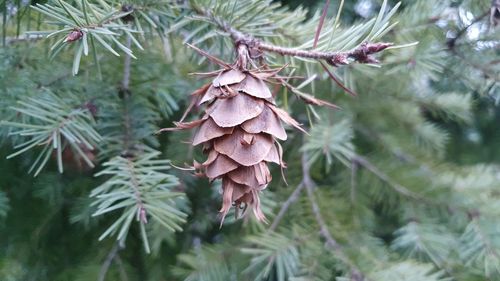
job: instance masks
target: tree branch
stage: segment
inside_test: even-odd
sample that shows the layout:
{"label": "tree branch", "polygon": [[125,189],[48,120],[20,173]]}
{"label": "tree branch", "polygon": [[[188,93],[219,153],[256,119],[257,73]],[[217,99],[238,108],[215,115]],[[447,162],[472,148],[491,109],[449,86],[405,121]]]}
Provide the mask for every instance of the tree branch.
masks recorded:
{"label": "tree branch", "polygon": [[425,197],[413,192],[406,187],[398,183],[393,181],[389,176],[379,169],[367,159],[359,155],[355,155],[352,159],[353,164],[357,164],[362,167],[369,171],[381,180],[393,188],[397,192],[402,195],[406,197],[414,200],[421,203],[443,208],[443,207],[447,208],[450,212],[454,212],[458,211],[463,212],[467,214],[477,212],[476,210],[472,209],[462,206],[456,206],[450,205],[445,202],[436,201]]}
{"label": "tree branch", "polygon": [[290,56],[308,58],[318,60],[323,60],[334,66],[349,64],[352,60],[361,63],[376,63],[380,62],[371,55],[380,52],[393,45],[392,43],[371,43],[365,42],[358,47],[352,50],[343,52],[326,52],[284,47],[275,45],[261,41],[249,34],[245,34],[231,26],[227,21],[216,17],[209,11],[192,5],[191,7],[194,12],[200,15],[208,18],[221,30],[229,34],[236,45],[243,44],[247,46],[251,54],[260,54],[264,51],[277,53],[286,56]]}
{"label": "tree branch", "polygon": [[127,281],[129,280],[125,270],[125,268],[121,258],[119,254],[117,254],[115,259],[117,264],[119,268],[119,272],[121,280],[123,281]]}
{"label": "tree branch", "polygon": [[492,242],[483,231],[481,228],[477,219],[478,216],[474,216],[471,220],[471,223],[473,223],[474,229],[475,229],[477,234],[479,235],[485,246],[491,254],[492,253],[496,258],[500,258],[500,255],[496,249],[492,244]]}
{"label": "tree branch", "polygon": [[138,216],[140,220],[141,223],[145,224],[148,222],[147,219],[147,211],[144,205],[144,203],[142,199],[142,195],[140,189],[140,184],[136,176],[134,164],[131,160],[127,158],[127,165],[129,169],[131,185],[134,191],[134,194],[136,198],[136,203],[139,208],[138,211]]}
{"label": "tree branch", "polygon": [[[132,132],[131,117],[129,111],[129,107],[131,92],[129,87],[130,83],[131,67],[131,56],[125,52],[123,75],[119,89],[119,95],[123,102],[124,109],[123,115],[124,119],[123,122],[124,126],[123,143],[124,155],[129,155],[133,156],[132,150],[133,146],[131,134]],[[126,47],[129,49],[131,48],[131,36],[127,35]]]}
{"label": "tree branch", "polygon": [[361,272],[357,266],[353,263],[343,250],[341,246],[332,236],[322,215],[319,207],[314,196],[314,189],[316,185],[310,176],[310,165],[308,157],[307,152],[303,152],[301,160],[302,163],[303,177],[304,175],[303,182],[306,189],[313,213],[317,222],[320,227],[320,233],[326,241],[326,245],[330,248],[334,250],[338,258],[350,267],[351,269],[352,280],[367,280],[365,276]]}
{"label": "tree branch", "polygon": [[[125,94],[128,94],[129,90],[130,79],[131,65],[131,57],[129,54],[125,53],[124,64],[124,68],[123,77],[121,83],[121,90],[127,93]],[[131,47],[131,38],[128,34],[127,37],[126,42],[126,46],[129,50]]]}
{"label": "tree branch", "polygon": [[447,41],[447,45],[450,50],[454,49],[457,40],[465,34],[471,26],[480,21],[486,17],[490,15],[490,10],[487,11],[474,19],[473,19],[471,23],[463,28],[459,31],[457,33],[455,37],[451,38]]}
{"label": "tree branch", "polygon": [[298,199],[300,194],[304,188],[305,186],[303,180],[296,188],[289,197],[283,204],[280,210],[274,220],[269,229],[269,231],[274,231],[277,227],[287,211],[292,204]]}
{"label": "tree branch", "polygon": [[97,280],[100,281],[104,281],[107,273],[114,259],[117,257],[119,250],[121,250],[121,245],[120,247],[119,242],[117,242],[113,247],[107,256],[102,266]]}
{"label": "tree branch", "polygon": [[[341,251],[340,246],[332,236],[328,229],[326,224],[321,214],[320,209],[314,197],[313,191],[316,185],[315,184],[310,177],[310,165],[308,162],[308,157],[307,152],[303,152],[301,160],[302,164],[302,168],[304,177],[303,182],[307,192],[315,218],[320,227],[320,233],[326,240],[327,245],[332,248],[336,251]],[[339,256],[344,256],[343,251]]]}
{"label": "tree branch", "polygon": [[367,159],[359,155],[355,155],[352,159],[353,162],[367,169],[381,180],[389,185],[399,193],[407,197],[418,200],[426,200],[426,199],[412,192],[408,189],[398,183],[392,181],[390,177],[380,170]]}
{"label": "tree branch", "polygon": [[324,60],[331,65],[335,66],[342,65],[346,65],[350,63],[350,59],[360,63],[378,63],[380,62],[371,55],[379,52],[393,45],[392,43],[364,43],[355,49],[343,52],[326,52],[307,50],[301,50],[299,49],[282,47],[262,42],[259,42],[255,44],[260,50],[274,52],[285,56],[285,55],[297,57],[309,58],[317,60]]}

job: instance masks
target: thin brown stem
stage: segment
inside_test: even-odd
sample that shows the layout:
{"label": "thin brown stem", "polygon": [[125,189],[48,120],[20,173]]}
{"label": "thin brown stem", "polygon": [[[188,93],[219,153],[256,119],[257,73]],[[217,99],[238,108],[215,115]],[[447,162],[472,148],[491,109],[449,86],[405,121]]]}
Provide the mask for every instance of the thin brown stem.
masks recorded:
{"label": "thin brown stem", "polygon": [[462,211],[460,212],[468,213],[472,211],[468,208],[463,206],[455,206],[449,205],[445,202],[437,201],[423,196],[417,193],[412,192],[411,190],[404,186],[394,181],[385,173],[377,167],[367,159],[359,155],[355,155],[352,159],[353,162],[366,169],[391,187],[397,192],[403,196],[421,203],[430,205],[442,208],[447,208],[451,212]]}
{"label": "thin brown stem", "polygon": [[322,67],[326,72],[331,79],[341,88],[352,96],[356,97],[358,95],[352,90],[351,90],[344,85],[340,80],[335,77],[335,76],[328,68],[323,62],[319,62]]}
{"label": "thin brown stem", "polygon": [[471,223],[473,223],[474,228],[479,236],[483,242],[488,252],[492,254],[497,258],[500,258],[500,254],[498,252],[492,244],[492,242],[483,231],[481,228],[477,219],[477,217],[473,217],[475,218],[472,218]]}
{"label": "thin brown stem", "polygon": [[131,186],[132,186],[134,190],[134,194],[136,198],[136,203],[138,207],[138,213],[140,220],[141,223],[146,224],[147,222],[147,211],[144,205],[144,203],[142,199],[142,195],[140,189],[140,184],[138,180],[135,175],[135,170],[134,163],[129,159],[127,159],[127,165],[129,169],[130,175],[130,180],[132,184]]}
{"label": "thin brown stem", "polygon": [[309,50],[304,50],[293,48],[282,47],[262,42],[256,44],[258,49],[265,51],[277,53],[284,56],[290,56],[308,58],[318,60],[323,60],[332,65],[336,66],[349,64],[351,60],[361,63],[377,63],[380,62],[370,55],[372,55],[392,46],[392,43],[365,43],[354,49],[349,51],[339,52],[332,51],[328,52]]}
{"label": "thin brown stem", "polygon": [[323,8],[322,14],[319,21],[317,29],[315,35],[314,39],[313,48],[316,48],[322,28],[324,24],[324,21],[326,17],[328,11],[329,3],[330,5],[330,0],[327,0]]}

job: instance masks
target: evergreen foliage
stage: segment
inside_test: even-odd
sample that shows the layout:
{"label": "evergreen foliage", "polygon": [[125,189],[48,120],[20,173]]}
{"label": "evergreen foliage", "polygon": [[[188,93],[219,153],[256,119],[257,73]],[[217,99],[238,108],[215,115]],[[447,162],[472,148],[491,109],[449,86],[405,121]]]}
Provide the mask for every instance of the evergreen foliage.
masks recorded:
{"label": "evergreen foliage", "polygon": [[[500,121],[499,4],[494,0],[370,0],[348,1],[195,0],[183,1],[151,0],[56,0],[38,1],[0,0],[1,19],[0,78],[0,176],[0,280],[188,280],[192,281],[249,280],[338,280],[467,281],[500,280],[500,148]],[[201,150],[190,146],[193,133],[188,131],[158,132],[179,120],[190,103],[190,94],[203,85],[195,74],[215,71],[214,65],[236,59],[235,43],[257,46],[264,52],[255,54],[254,63],[281,70],[277,75],[285,87],[269,84],[278,106],[300,122],[308,134],[287,126],[288,141],[281,143],[287,168],[282,178],[279,166],[271,169],[273,181],[261,195],[261,208],[270,224],[259,223],[250,213],[239,219],[233,207],[220,229],[221,184],[199,176],[189,163],[205,161]],[[196,110],[185,122],[198,119]]]}

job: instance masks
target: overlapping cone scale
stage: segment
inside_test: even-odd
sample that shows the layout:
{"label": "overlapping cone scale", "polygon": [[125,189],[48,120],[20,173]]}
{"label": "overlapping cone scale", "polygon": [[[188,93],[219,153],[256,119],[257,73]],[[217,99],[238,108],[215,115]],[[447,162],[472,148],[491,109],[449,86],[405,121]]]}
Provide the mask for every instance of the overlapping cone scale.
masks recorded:
{"label": "overlapping cone scale", "polygon": [[189,125],[196,125],[198,129],[194,136],[193,145],[203,145],[204,152],[208,154],[206,161],[199,165],[209,180],[222,179],[223,199],[223,205],[220,211],[224,217],[232,206],[240,207],[240,205],[250,206],[257,219],[266,220],[260,208],[259,192],[266,188],[272,179],[268,164],[272,162],[284,167],[280,148],[275,139],[286,140],[287,136],[281,121],[290,124],[296,121],[285,113],[276,110],[273,95],[263,79],[271,78],[264,75],[259,75],[258,71],[244,71],[233,68],[229,68],[213,73],[218,73],[214,80],[193,93],[194,103],[198,105],[206,104],[204,117]]}

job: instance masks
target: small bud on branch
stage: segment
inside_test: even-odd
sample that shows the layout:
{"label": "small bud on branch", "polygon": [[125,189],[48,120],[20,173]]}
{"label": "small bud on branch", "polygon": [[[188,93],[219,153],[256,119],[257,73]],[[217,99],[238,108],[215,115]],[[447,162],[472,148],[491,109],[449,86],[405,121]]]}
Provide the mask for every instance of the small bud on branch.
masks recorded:
{"label": "small bud on branch", "polygon": [[78,40],[82,38],[83,36],[83,32],[79,29],[73,29],[68,35],[64,41],[65,42],[73,42]]}

